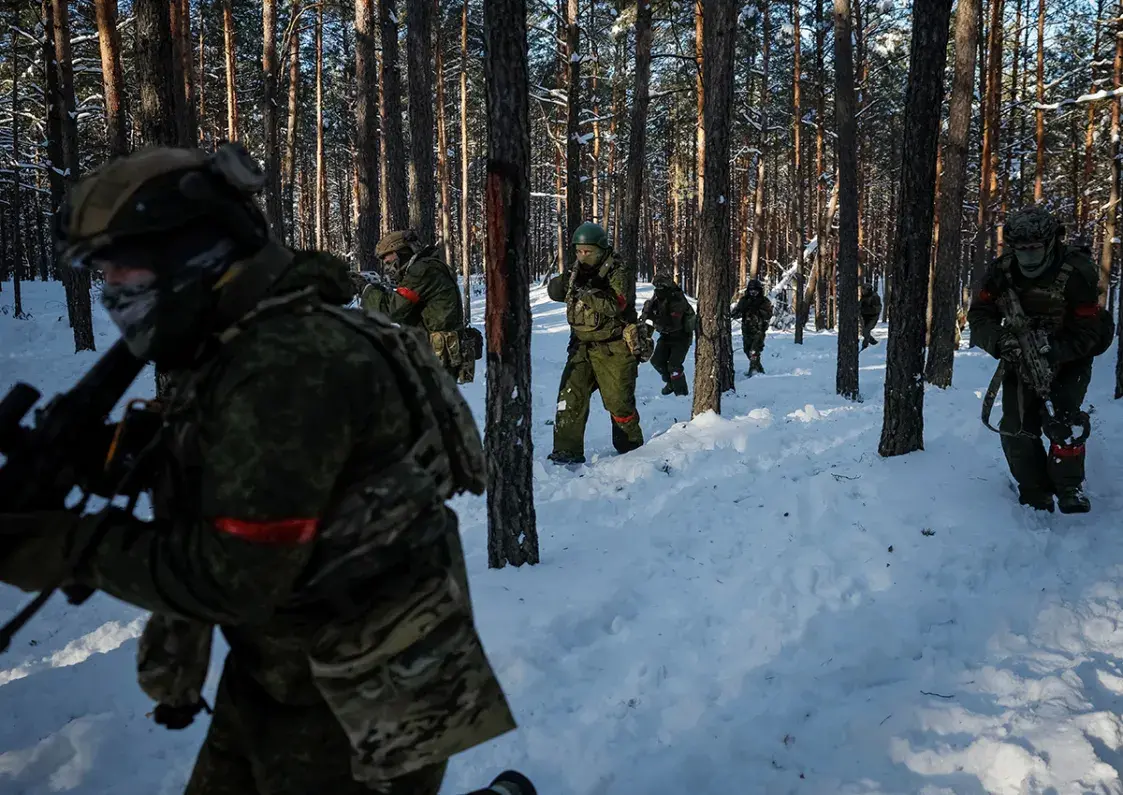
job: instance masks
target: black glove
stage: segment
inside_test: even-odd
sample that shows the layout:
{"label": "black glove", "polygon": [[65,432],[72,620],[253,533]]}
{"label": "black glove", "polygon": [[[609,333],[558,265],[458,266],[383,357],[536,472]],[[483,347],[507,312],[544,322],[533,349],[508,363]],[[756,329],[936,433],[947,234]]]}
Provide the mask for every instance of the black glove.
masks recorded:
{"label": "black glove", "polygon": [[170,730],[181,730],[189,726],[200,711],[206,711],[209,715],[213,712],[205,700],[201,699],[196,703],[175,707],[164,704],[158,704],[152,714],[154,721],[158,724],[164,726]]}
{"label": "black glove", "polygon": [[997,344],[998,357],[1008,362],[1015,363],[1021,358],[1022,352],[1020,344],[1015,334],[1009,331],[1003,331],[999,337]]}

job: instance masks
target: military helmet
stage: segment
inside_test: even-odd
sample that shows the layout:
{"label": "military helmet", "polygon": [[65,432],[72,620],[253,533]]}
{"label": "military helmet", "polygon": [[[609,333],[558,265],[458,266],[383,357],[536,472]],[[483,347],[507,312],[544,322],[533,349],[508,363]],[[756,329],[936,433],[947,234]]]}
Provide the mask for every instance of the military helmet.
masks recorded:
{"label": "military helmet", "polygon": [[1003,228],[1003,242],[1015,247],[1021,246],[1044,245],[1052,241],[1061,230],[1060,224],[1048,210],[1038,204],[1023,209],[1009,216]]}
{"label": "military helmet", "polygon": [[162,235],[197,225],[212,225],[245,247],[257,249],[269,239],[268,225],[254,197],[264,186],[264,174],[241,143],[225,143],[210,155],[198,149],[158,147],[146,148],[104,164],[74,186],[56,217],[56,230],[63,258],[73,265],[82,265],[89,255],[124,240]]}
{"label": "military helmet", "polygon": [[571,242],[574,246],[581,245],[591,245],[607,250],[610,246],[608,235],[600,225],[592,222],[584,222],[574,231]]}
{"label": "military helmet", "polygon": [[748,293],[752,293],[763,294],[763,286],[759,279],[750,279],[746,284],[745,291]]}
{"label": "military helmet", "polygon": [[653,286],[657,289],[663,288],[663,289],[675,286],[675,282],[671,274],[665,273],[660,273],[655,275],[652,281]]}
{"label": "military helmet", "polygon": [[419,244],[419,239],[415,231],[407,229],[389,232],[380,239],[376,245],[375,255],[380,258],[388,254],[408,250],[416,252]]}

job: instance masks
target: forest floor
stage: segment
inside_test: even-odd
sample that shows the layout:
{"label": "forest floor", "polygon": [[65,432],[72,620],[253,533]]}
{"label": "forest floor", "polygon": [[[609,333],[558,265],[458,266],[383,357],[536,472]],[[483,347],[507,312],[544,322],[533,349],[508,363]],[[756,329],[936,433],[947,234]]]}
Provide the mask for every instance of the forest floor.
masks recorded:
{"label": "forest floor", "polygon": [[[477,620],[488,653],[512,704],[521,729],[453,759],[443,792],[453,795],[485,784],[503,768],[516,767],[535,779],[542,795],[694,795],[934,793],[1123,793],[1123,535],[1120,531],[1123,420],[1111,397],[1114,350],[1098,361],[1088,400],[1094,408],[1088,462],[1092,514],[1040,516],[1016,505],[997,437],[979,424],[979,405],[994,363],[979,351],[959,351],[953,389],[926,391],[926,451],[885,461],[879,455],[885,344],[861,353],[862,403],[849,403],[834,395],[836,337],[810,332],[799,348],[788,333],[770,334],[763,359],[767,374],[746,380],[744,355],[737,351],[737,394],[723,398],[724,415],[690,419],[690,399],[659,396],[661,381],[649,365],[641,368],[638,393],[647,446],[622,457],[612,453],[608,415],[595,404],[588,431],[588,464],[571,470],[548,464],[556,390],[568,337],[563,308],[535,287],[533,352],[536,501],[542,563],[534,568],[487,570],[484,499],[457,498]],[[56,597],[0,661],[0,793],[179,793],[207,726],[204,719],[182,732],[167,732],[145,717],[152,707],[135,685],[133,666],[142,612],[100,595],[78,609]],[[73,382],[94,357],[74,354],[60,285],[24,285],[29,320],[12,319],[10,284],[0,297],[0,390],[27,379],[48,394]],[[485,377],[464,388],[478,419],[483,417]],[[104,351],[116,333],[96,308],[97,345]],[[11,614],[26,597],[3,587],[0,616]],[[212,693],[225,648],[217,642],[209,686]],[[151,390],[147,374],[134,387],[138,396]]]}

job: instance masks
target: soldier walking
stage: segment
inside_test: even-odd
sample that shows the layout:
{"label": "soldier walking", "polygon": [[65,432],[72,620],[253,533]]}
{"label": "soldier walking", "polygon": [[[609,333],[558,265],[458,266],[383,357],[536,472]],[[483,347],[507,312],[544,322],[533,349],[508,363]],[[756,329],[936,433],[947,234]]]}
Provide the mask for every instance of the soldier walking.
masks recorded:
{"label": "soldier walking", "polygon": [[880,343],[872,333],[878,322],[881,313],[882,305],[881,299],[872,283],[867,281],[862,284],[859,309],[861,318],[862,345],[860,350],[864,350],[871,345],[876,345]]}
{"label": "soldier walking", "polygon": [[759,358],[765,346],[766,335],[773,313],[772,303],[765,297],[761,281],[752,278],[747,283],[743,294],[732,310],[733,318],[740,320],[744,352],[751,363],[745,374],[750,377],[757,373],[764,374],[764,369]]}
{"label": "soldier walking", "polygon": [[663,379],[665,385],[662,390],[663,395],[673,394],[683,396],[689,393],[683,369],[684,361],[693,341],[696,319],[696,314],[682,290],[669,275],[659,274],[653,280],[654,296],[645,303],[641,319],[650,319],[660,335],[650,362]]}

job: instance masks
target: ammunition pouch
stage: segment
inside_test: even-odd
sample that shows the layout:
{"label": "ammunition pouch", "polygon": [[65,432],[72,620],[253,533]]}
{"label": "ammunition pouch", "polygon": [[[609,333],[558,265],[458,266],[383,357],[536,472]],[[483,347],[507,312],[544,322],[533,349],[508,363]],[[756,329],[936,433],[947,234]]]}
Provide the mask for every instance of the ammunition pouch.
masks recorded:
{"label": "ammunition pouch", "polygon": [[623,331],[623,338],[630,352],[641,363],[647,362],[653,354],[654,348],[651,326],[645,322],[636,324],[627,324]]}

